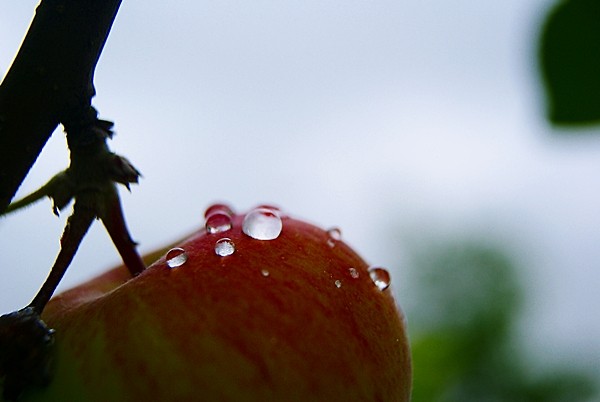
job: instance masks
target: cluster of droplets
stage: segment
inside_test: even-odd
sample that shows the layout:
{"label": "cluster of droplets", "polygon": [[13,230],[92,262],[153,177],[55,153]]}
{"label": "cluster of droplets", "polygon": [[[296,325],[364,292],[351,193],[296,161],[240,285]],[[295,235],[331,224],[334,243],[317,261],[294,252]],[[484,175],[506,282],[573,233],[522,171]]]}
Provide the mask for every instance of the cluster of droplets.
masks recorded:
{"label": "cluster of droplets", "polygon": [[[368,269],[370,279],[377,288],[381,291],[386,290],[390,285],[391,281],[391,277],[389,273],[386,269],[379,267],[372,267]],[[352,267],[348,269],[349,276],[353,279],[358,279],[360,276],[360,274],[356,268]],[[335,287],[340,288],[342,287],[342,280],[336,279],[334,282]]]}
{"label": "cluster of droplets", "polygon": [[[262,205],[247,213],[243,221],[242,230],[244,234],[254,239],[261,240],[273,240],[280,236],[283,226],[279,209],[275,207],[266,205]],[[234,214],[233,210],[226,204],[214,204],[207,208],[204,214],[206,232],[211,235],[216,234],[223,234],[232,229],[233,225],[232,221]],[[172,248],[167,254],[166,259],[166,263],[169,268],[176,268],[181,266],[186,263],[188,257],[186,251],[180,248]],[[219,237],[216,241],[214,247],[215,254],[221,257],[229,256],[235,253],[236,249],[234,242],[228,237]],[[270,275],[269,271],[262,269],[261,274],[266,277]]]}
{"label": "cluster of droplets", "polygon": [[[242,231],[245,235],[257,240],[273,240],[278,238],[283,228],[283,223],[279,209],[268,205],[262,205],[247,213],[242,224]],[[206,232],[211,235],[216,234],[222,234],[232,229],[232,220],[234,213],[228,205],[222,204],[213,204],[204,213]],[[390,286],[391,277],[388,271],[381,267],[370,267],[368,271],[369,277],[375,286],[382,292]],[[189,257],[183,248],[173,248],[167,252],[166,263],[169,268],[176,268],[185,264]],[[219,237],[215,243],[214,250],[215,254],[221,257],[226,257],[235,253],[236,247],[233,241],[228,237]],[[327,230],[327,245],[333,249],[342,239],[342,233],[339,228],[334,227]],[[360,272],[355,268],[351,267],[347,269],[349,277],[353,280],[360,279]],[[337,288],[341,288],[343,283],[342,279],[336,279],[333,284]],[[266,269],[262,269],[260,274],[264,277],[270,277],[270,272]]]}
{"label": "cluster of droplets", "polygon": [[[391,281],[391,277],[388,271],[381,267],[370,267],[368,270],[369,276],[374,285],[381,291],[386,290],[390,285]],[[327,244],[330,248],[334,248],[342,239],[342,231],[337,227],[333,227],[327,230]],[[347,272],[352,279],[358,279],[360,275],[359,271],[354,267],[350,267]],[[340,288],[342,287],[342,280],[336,279],[334,282],[335,287]]]}
{"label": "cluster of droplets", "polygon": [[[207,208],[204,215],[205,217],[205,226],[207,234],[222,234],[228,231],[232,228],[232,220],[234,213],[232,209],[228,205],[222,204],[214,204]],[[225,257],[234,254],[236,249],[233,241],[227,237],[221,237],[215,242],[214,249],[215,254],[221,257]]]}

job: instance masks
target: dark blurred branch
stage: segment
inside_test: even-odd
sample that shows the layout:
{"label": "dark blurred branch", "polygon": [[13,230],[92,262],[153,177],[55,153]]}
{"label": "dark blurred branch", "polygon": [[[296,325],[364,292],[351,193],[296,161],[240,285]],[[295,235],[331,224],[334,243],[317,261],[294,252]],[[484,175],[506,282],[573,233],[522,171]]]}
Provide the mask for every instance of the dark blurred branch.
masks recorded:
{"label": "dark blurred branch", "polygon": [[89,109],[94,95],[93,77],[95,68],[122,0],[42,0],[18,54],[0,86],[0,212],[5,210],[47,141],[60,122],[65,125],[80,119],[82,111]]}

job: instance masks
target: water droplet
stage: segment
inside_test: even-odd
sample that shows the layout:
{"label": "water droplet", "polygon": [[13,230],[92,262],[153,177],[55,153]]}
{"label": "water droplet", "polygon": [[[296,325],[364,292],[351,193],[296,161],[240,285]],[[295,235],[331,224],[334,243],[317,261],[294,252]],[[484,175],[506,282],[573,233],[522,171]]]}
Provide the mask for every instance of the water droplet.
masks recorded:
{"label": "water droplet", "polygon": [[335,227],[328,229],[327,232],[328,236],[334,240],[338,240],[337,241],[341,240],[341,231],[339,228]]}
{"label": "water droplet", "polygon": [[167,252],[166,257],[166,263],[169,268],[176,268],[181,266],[187,262],[188,256],[184,249],[180,248],[173,248]]}
{"label": "water droplet", "polygon": [[359,273],[357,269],[352,267],[348,269],[350,276],[355,279],[359,278]]}
{"label": "water droplet", "polygon": [[339,288],[341,288],[342,284],[341,280],[337,280],[334,282],[336,287]]}
{"label": "water droplet", "polygon": [[278,212],[270,209],[262,208],[257,208],[248,213],[245,217],[242,226],[243,232],[252,238],[259,240],[272,240],[277,238],[281,233],[283,224]]}
{"label": "water droplet", "polygon": [[211,214],[206,218],[206,231],[210,234],[219,233],[224,232],[231,229],[232,225],[230,216],[223,212],[215,212]]}
{"label": "water droplet", "polygon": [[221,238],[215,243],[215,247],[214,249],[216,254],[222,257],[228,256],[233,254],[235,251],[235,246],[232,240],[228,238]]}
{"label": "water droplet", "polygon": [[271,274],[270,273],[267,269],[262,269],[261,272],[262,276],[267,277]]}
{"label": "water droplet", "polygon": [[370,277],[375,285],[382,291],[388,288],[391,282],[391,278],[389,273],[386,269],[378,267],[369,267],[369,273]]}
{"label": "water droplet", "polygon": [[232,216],[234,215],[233,211],[229,205],[218,203],[210,205],[205,211],[204,216],[206,218],[207,218],[214,213],[223,213],[231,217]]}
{"label": "water droplet", "polygon": [[327,242],[328,246],[332,248],[335,247],[336,243],[341,240],[341,231],[338,227],[334,227],[327,230],[328,238]]}

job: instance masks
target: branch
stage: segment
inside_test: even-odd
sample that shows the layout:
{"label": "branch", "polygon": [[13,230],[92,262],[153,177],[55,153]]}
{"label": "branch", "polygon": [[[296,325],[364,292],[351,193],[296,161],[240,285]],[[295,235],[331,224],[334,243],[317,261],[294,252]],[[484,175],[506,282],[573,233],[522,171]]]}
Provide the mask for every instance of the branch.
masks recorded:
{"label": "branch", "polygon": [[72,116],[91,106],[91,99],[94,95],[93,77],[95,68],[122,0],[42,0],[36,11],[35,17],[12,65],[0,86],[0,212],[5,210],[47,141],[59,123],[67,123],[78,117]]}

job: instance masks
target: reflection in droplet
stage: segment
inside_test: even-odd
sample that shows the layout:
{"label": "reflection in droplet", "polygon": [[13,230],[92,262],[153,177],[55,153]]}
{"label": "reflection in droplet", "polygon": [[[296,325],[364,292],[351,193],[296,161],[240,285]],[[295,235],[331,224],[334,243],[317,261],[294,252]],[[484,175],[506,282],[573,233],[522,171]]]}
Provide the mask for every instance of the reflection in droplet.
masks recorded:
{"label": "reflection in droplet", "polygon": [[232,225],[230,216],[223,212],[215,212],[211,214],[206,218],[206,231],[210,234],[219,233],[227,231],[231,229]]}
{"label": "reflection in droplet", "polygon": [[179,267],[186,263],[188,256],[184,249],[180,248],[173,248],[167,252],[166,257],[166,263],[169,268],[174,268]]}
{"label": "reflection in droplet", "polygon": [[369,267],[369,273],[370,277],[375,285],[382,291],[386,289],[390,286],[391,281],[391,277],[389,273],[386,269],[379,267]]}
{"label": "reflection in droplet", "polygon": [[214,249],[216,254],[219,256],[223,257],[231,255],[235,252],[235,246],[232,240],[228,238],[221,238],[215,243],[215,247]]}
{"label": "reflection in droplet", "polygon": [[352,267],[348,269],[350,276],[355,279],[359,278],[359,273],[357,269]]}
{"label": "reflection in droplet", "polygon": [[254,209],[266,209],[280,213],[281,212],[279,207],[274,205],[267,204],[263,204],[258,206]]}
{"label": "reflection in droplet", "polygon": [[262,269],[261,272],[262,276],[267,277],[271,274],[270,273],[267,269]]}
{"label": "reflection in droplet", "polygon": [[341,288],[342,284],[341,280],[336,280],[334,283],[337,288]]}
{"label": "reflection in droplet", "polygon": [[204,217],[207,218],[214,213],[223,213],[231,217],[232,216],[234,215],[233,211],[230,206],[226,204],[217,203],[210,206],[205,210]]}
{"label": "reflection in droplet", "polygon": [[258,208],[249,212],[245,217],[242,225],[242,229],[245,234],[257,240],[272,240],[277,238],[281,233],[283,224],[278,212],[274,210],[265,208]]}

